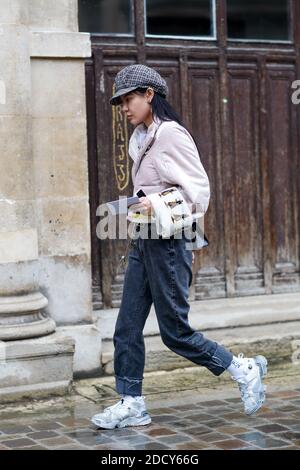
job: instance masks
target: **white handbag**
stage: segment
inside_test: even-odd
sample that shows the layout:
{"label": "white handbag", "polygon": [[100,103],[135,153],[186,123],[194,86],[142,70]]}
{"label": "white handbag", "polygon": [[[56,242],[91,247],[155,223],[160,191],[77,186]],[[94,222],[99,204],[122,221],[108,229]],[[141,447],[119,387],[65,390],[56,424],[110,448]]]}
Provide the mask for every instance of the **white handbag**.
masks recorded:
{"label": "white handbag", "polygon": [[151,194],[147,196],[151,202],[153,210],[157,233],[163,237],[161,238],[167,238],[180,232],[186,227],[191,227],[194,219],[188,205],[177,187],[171,187],[158,193]]}

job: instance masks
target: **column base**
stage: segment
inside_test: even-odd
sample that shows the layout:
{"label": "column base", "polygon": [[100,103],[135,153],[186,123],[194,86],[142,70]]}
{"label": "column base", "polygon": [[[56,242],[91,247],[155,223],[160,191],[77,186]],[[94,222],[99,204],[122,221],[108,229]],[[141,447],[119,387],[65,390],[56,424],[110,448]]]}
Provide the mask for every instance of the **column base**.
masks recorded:
{"label": "column base", "polygon": [[29,293],[30,294],[11,296],[0,296],[0,340],[14,340],[39,337],[42,336],[47,335],[55,331],[56,325],[53,319],[49,318],[43,313],[42,309],[46,307],[48,303],[46,297],[39,292]]}

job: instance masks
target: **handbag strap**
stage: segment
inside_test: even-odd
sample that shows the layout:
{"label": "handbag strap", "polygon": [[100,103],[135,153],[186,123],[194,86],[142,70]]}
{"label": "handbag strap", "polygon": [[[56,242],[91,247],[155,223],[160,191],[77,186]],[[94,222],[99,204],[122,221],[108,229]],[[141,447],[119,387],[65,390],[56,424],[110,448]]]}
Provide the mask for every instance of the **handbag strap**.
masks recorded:
{"label": "handbag strap", "polygon": [[135,170],[135,178],[141,165],[141,163],[145,156],[148,152],[154,143],[154,142],[156,138],[156,134],[159,128],[162,123],[162,121],[158,126],[152,138],[144,152],[140,158],[136,169]]}

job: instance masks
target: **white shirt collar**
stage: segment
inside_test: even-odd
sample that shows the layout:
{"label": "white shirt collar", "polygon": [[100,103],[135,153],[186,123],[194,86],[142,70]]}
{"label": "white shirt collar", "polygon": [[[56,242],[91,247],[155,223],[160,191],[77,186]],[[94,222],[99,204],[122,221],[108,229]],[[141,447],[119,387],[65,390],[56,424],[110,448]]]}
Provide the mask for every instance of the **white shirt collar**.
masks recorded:
{"label": "white shirt collar", "polygon": [[131,158],[135,161],[139,158],[139,156],[144,150],[152,139],[158,127],[162,121],[156,117],[148,127],[143,123],[136,126],[133,132],[129,142],[129,147],[128,151]]}

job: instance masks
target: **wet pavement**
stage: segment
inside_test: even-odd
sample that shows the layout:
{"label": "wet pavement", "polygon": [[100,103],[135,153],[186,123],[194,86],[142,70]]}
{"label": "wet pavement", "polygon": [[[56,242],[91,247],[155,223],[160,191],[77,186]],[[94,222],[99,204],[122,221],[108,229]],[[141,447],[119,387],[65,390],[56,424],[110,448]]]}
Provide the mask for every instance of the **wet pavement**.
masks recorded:
{"label": "wet pavement", "polygon": [[[146,426],[112,430],[98,430],[88,421],[91,416],[117,400],[111,388],[111,395],[98,401],[77,392],[71,397],[60,397],[49,400],[36,400],[20,404],[0,406],[0,450],[22,449],[33,450],[43,449],[48,450],[79,449],[110,450],[116,449],[175,450],[236,450],[240,449],[255,450],[269,449],[290,450],[300,450],[300,380],[297,368],[293,368],[291,373],[285,376],[283,368],[279,374],[276,370],[267,382],[267,399],[262,409],[254,416],[248,417],[244,414],[238,391],[234,385],[228,382],[209,388],[201,387],[193,380],[198,388],[188,387],[181,390],[174,390],[174,379],[178,384],[178,377],[171,373],[166,374],[169,378],[169,390],[159,394],[159,385],[162,381],[162,374],[156,384],[152,383],[151,393],[146,394],[146,402],[153,422]],[[183,382],[189,383],[188,375],[183,372],[180,377]]]}

